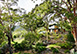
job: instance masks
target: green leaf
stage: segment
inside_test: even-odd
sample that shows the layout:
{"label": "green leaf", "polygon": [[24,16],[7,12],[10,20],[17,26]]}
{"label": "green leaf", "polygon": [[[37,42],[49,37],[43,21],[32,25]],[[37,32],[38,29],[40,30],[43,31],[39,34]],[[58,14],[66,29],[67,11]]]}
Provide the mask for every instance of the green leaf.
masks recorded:
{"label": "green leaf", "polygon": [[45,48],[53,48],[51,47],[58,48],[62,48],[58,45],[54,45],[52,44],[50,45],[49,45]]}

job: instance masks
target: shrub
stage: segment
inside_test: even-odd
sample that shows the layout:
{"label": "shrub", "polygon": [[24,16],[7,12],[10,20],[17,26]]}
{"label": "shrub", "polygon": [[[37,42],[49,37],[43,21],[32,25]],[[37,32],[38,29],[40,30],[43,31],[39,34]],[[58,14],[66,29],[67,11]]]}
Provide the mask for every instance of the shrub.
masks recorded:
{"label": "shrub", "polygon": [[21,43],[17,43],[17,41],[14,45],[15,50],[26,50],[24,49],[28,50],[32,48],[30,44],[29,46],[26,41],[22,41]]}
{"label": "shrub", "polygon": [[[20,44],[16,42],[14,45],[15,50],[22,50],[22,48]],[[23,49],[24,49],[24,48],[23,47]]]}
{"label": "shrub", "polygon": [[30,32],[24,35],[26,36],[24,36],[25,38],[21,43],[17,43],[17,41],[14,45],[14,48],[17,50],[21,50],[28,49],[26,50],[32,49],[32,47],[33,43],[39,40],[38,36],[36,35],[34,34],[36,33],[32,33]]}
{"label": "shrub", "polygon": [[33,44],[33,43],[38,41],[39,39],[39,35],[36,35],[35,33],[27,32],[29,33],[25,34],[25,41],[27,41],[27,44]]}

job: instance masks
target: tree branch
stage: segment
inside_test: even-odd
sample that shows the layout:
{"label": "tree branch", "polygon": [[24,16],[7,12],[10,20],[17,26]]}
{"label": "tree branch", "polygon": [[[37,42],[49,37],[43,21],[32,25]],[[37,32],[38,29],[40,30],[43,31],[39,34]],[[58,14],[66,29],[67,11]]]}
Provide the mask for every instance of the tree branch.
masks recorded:
{"label": "tree branch", "polygon": [[62,3],[63,1],[66,5],[68,9],[67,10],[68,12],[72,12],[71,11],[68,5],[65,1],[62,0]]}

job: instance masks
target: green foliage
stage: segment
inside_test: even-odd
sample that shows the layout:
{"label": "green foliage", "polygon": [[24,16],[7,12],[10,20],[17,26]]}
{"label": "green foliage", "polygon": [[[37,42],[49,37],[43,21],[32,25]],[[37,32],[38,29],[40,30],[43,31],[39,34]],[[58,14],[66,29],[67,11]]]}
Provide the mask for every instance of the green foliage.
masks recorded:
{"label": "green foliage", "polygon": [[28,31],[34,31],[38,28],[43,27],[45,24],[42,19],[41,17],[38,17],[34,14],[30,14],[32,13],[23,15],[24,19],[23,21],[25,22],[21,22],[21,24],[24,23],[26,24],[22,25],[21,26]]}
{"label": "green foliage", "polygon": [[[1,6],[0,6],[0,42],[2,46],[4,43],[3,43],[3,40],[7,42],[6,38],[7,36],[5,36],[7,32],[7,35],[9,35],[9,36],[12,35],[12,33],[14,30],[15,29],[15,25],[18,21],[20,17],[19,14],[16,13],[19,12],[18,9],[13,9],[13,7],[11,7],[17,5],[17,0],[8,0],[6,1],[4,0],[2,1],[0,0],[1,3]],[[2,40],[2,43],[1,43]],[[5,6],[5,5],[7,5]],[[20,8],[19,9],[20,9]],[[10,39],[11,40],[11,39]],[[11,42],[11,41],[10,42]]]}
{"label": "green foliage", "polygon": [[39,40],[39,36],[34,33],[30,32],[29,32],[27,33],[26,33],[24,37],[25,37],[25,41],[29,42],[27,43],[30,44],[31,44]]}
{"label": "green foliage", "polygon": [[42,51],[46,50],[46,46],[43,46],[45,45],[41,42],[42,43],[37,42],[39,43],[35,43],[37,44],[33,46],[36,46],[34,48],[36,52],[37,50],[37,53],[41,53]]}
{"label": "green foliage", "polygon": [[4,37],[0,38],[0,47],[1,47],[6,44],[6,42],[4,38],[2,38]]}
{"label": "green foliage", "polygon": [[74,15],[75,14],[67,12],[66,11],[65,16],[68,18],[72,17],[73,19]]}
{"label": "green foliage", "polygon": [[14,25],[11,29],[13,32],[16,27],[17,26],[15,26]]}
{"label": "green foliage", "polygon": [[45,48],[53,48],[51,47],[56,48],[60,48],[60,46],[55,44],[50,44],[52,45],[49,45]]}
{"label": "green foliage", "polygon": [[59,50],[57,48],[51,47],[52,52],[55,53],[59,53]]}
{"label": "green foliage", "polygon": [[28,49],[26,50],[30,49],[30,46],[25,43],[27,42],[23,41],[24,42],[20,43],[15,42],[14,46],[15,50],[23,50]]}
{"label": "green foliage", "polygon": [[[4,25],[1,25],[1,22],[0,25],[0,42],[3,46],[5,43],[6,42],[2,43],[3,40],[2,40],[4,36],[4,33],[3,33],[6,29],[7,33],[10,33],[10,30],[9,32],[8,27],[12,30],[11,32],[14,31],[15,27],[16,26],[12,26],[16,23],[20,21],[21,23],[20,27],[21,26],[28,31],[32,31],[27,33],[26,32],[25,30],[22,31],[18,30],[13,33],[15,35],[13,35],[15,39],[17,36],[24,36],[24,38],[25,40],[20,43],[15,42],[14,47],[16,50],[20,50],[31,49],[33,44],[35,44],[36,42],[35,49],[37,52],[41,52],[46,49],[46,46],[43,46],[43,43],[36,43],[40,38],[43,34],[38,34],[40,33],[36,34],[34,32],[38,33],[37,32],[37,29],[42,27],[46,27],[44,28],[48,29],[49,24],[52,20],[57,23],[55,19],[58,18],[60,18],[60,22],[59,20],[60,27],[63,27],[61,28],[68,30],[66,31],[70,31],[71,27],[69,24],[71,24],[71,22],[65,21],[64,20],[62,17],[64,16],[68,18],[68,20],[74,22],[72,23],[77,22],[77,16],[76,18],[72,12],[69,12],[70,11],[73,11],[73,8],[68,7],[66,8],[62,7],[61,6],[65,4],[65,3],[57,1],[57,0],[50,1],[48,0],[45,1],[41,4],[38,6],[37,4],[35,7],[32,11],[27,14],[23,14],[20,18],[20,15],[16,14],[18,13],[18,11],[22,14],[20,9],[15,9],[11,8],[11,6],[16,5],[17,5],[17,1],[19,0],[11,0],[11,1],[10,3],[6,2],[3,0],[3,4],[2,2],[3,6],[0,8],[6,12],[1,11],[3,12],[2,14],[0,13],[2,17],[0,20],[1,20]],[[69,32],[69,34],[67,34],[66,39],[66,41],[70,41],[65,43],[60,43],[59,45],[63,48],[70,49],[74,46],[70,43],[68,42],[75,42],[72,34]],[[57,52],[58,54],[58,49],[53,47],[57,46],[55,45],[49,45],[48,49],[49,48],[51,48],[53,52]],[[70,18],[75,18],[72,20],[70,20]],[[70,10],[68,11],[67,9],[68,8]],[[11,26],[10,28],[9,26],[10,24]],[[50,34],[46,34],[46,36],[48,35]],[[66,3],[68,4],[67,1]],[[19,31],[18,33],[16,32]],[[66,52],[69,50],[65,51]],[[54,36],[56,36],[55,34]],[[58,36],[57,38],[59,38]],[[61,38],[61,35],[60,36]]]}
{"label": "green foliage", "polygon": [[66,39],[67,41],[75,43],[74,37],[73,36],[69,30],[69,34],[65,35],[67,36]]}
{"label": "green foliage", "polygon": [[32,44],[30,44],[26,41],[25,40],[21,42],[21,45],[25,47],[22,48],[28,49],[26,50],[32,49]]}
{"label": "green foliage", "polygon": [[1,47],[3,46],[8,42],[4,41],[3,41],[0,46]]}
{"label": "green foliage", "polygon": [[43,46],[44,45],[41,41],[40,43],[38,42],[37,41],[36,46]]}
{"label": "green foliage", "polygon": [[50,44],[52,45],[47,45],[49,46],[45,47],[51,49],[53,53],[59,53],[59,48],[61,48],[59,45],[55,44]]}
{"label": "green foliage", "polygon": [[4,35],[3,30],[4,28],[5,27],[0,24],[0,40],[3,39]]}
{"label": "green foliage", "polygon": [[59,27],[60,25],[61,29],[65,29],[67,31],[71,31],[71,29],[72,29],[70,24],[72,24],[67,21],[63,21],[65,22],[60,21]]}
{"label": "green foliage", "polygon": [[28,32],[30,33],[26,33],[24,37],[26,39],[24,40],[20,43],[17,43],[17,41],[14,45],[14,48],[17,50],[23,50],[28,49],[26,50],[32,49],[32,47],[33,43],[34,43],[39,40],[37,35],[34,34],[36,33],[34,33]]}
{"label": "green foliage", "polygon": [[46,47],[44,46],[36,46],[35,51],[38,51],[36,52],[40,53],[45,50],[46,50]]}
{"label": "green foliage", "polygon": [[74,18],[74,22],[77,22],[77,17],[75,15]]}
{"label": "green foliage", "polygon": [[70,54],[70,49],[69,51],[68,49],[64,51],[65,53],[69,52]]}
{"label": "green foliage", "polygon": [[16,50],[20,50],[21,48],[19,43],[18,45],[17,41],[14,45],[14,47]]}
{"label": "green foliage", "polygon": [[72,49],[74,47],[74,43],[66,42],[64,43],[58,43],[59,46],[61,46],[61,48],[68,49]]}
{"label": "green foliage", "polygon": [[0,43],[2,43],[4,40],[3,35],[1,35],[0,39]]}

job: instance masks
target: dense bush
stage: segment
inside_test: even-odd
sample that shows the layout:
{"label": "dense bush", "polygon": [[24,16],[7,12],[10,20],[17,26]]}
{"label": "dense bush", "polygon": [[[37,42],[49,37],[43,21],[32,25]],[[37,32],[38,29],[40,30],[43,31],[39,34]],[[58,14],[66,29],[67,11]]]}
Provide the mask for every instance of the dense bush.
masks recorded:
{"label": "dense bush", "polygon": [[24,37],[25,37],[25,41],[27,41],[27,44],[31,44],[39,40],[39,35],[37,35],[34,33],[33,33],[30,32],[26,33]]}
{"label": "dense bush", "polygon": [[24,45],[22,45],[16,42],[14,45],[15,50],[24,50],[24,47],[23,49]]}
{"label": "dense bush", "polygon": [[21,43],[17,43],[17,41],[14,45],[15,50],[25,50],[26,49],[27,50],[32,49],[32,48],[30,44],[28,45],[26,41],[22,41]]}
{"label": "dense bush", "polygon": [[32,45],[37,41],[39,40],[38,37],[39,36],[34,34],[36,33],[32,33],[30,32],[24,35],[26,36],[24,36],[25,38],[21,43],[17,43],[17,41],[14,45],[14,48],[17,50],[21,50],[28,49],[26,50],[32,49]]}

